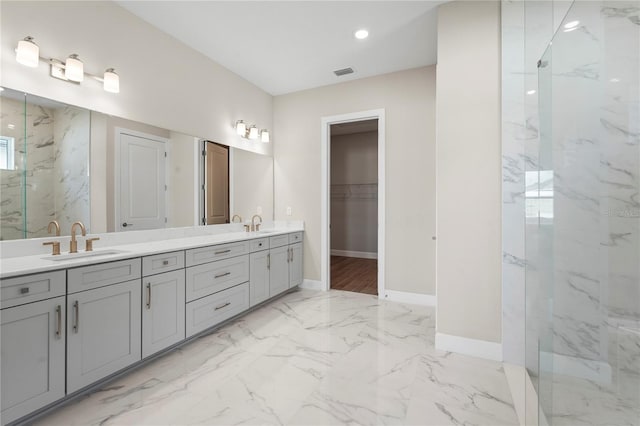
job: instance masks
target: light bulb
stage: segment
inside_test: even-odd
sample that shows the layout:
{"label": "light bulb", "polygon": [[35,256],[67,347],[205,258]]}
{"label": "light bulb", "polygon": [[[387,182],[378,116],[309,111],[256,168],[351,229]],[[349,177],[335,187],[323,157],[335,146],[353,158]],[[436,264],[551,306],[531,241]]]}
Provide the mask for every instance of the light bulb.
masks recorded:
{"label": "light bulb", "polygon": [[270,142],[270,135],[268,130],[266,129],[262,129],[260,133],[261,139],[262,142],[266,143]]}
{"label": "light bulb", "polygon": [[77,54],[72,54],[66,59],[65,66],[65,77],[69,80],[76,82],[82,82],[84,78],[84,73],[83,62],[79,59]]}
{"label": "light bulb", "polygon": [[17,62],[23,65],[30,67],[37,67],[39,63],[39,48],[33,41],[32,37],[29,36],[24,39],[19,41],[16,50],[16,58]]}
{"label": "light bulb", "polygon": [[110,68],[105,71],[103,81],[103,87],[105,91],[112,93],[119,93],[119,77],[113,68]]}
{"label": "light bulb", "polygon": [[236,122],[236,126],[235,126],[237,134],[244,137],[246,134],[246,124],[242,121],[244,120],[239,120]]}
{"label": "light bulb", "polygon": [[256,128],[255,125],[249,128],[249,133],[248,138],[254,140],[258,138],[258,131],[257,126]]}

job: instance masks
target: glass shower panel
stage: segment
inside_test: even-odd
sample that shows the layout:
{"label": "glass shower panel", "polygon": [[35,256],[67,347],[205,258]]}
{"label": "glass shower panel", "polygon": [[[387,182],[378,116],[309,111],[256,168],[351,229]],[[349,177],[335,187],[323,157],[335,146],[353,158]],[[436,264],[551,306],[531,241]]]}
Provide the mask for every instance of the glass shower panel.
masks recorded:
{"label": "glass shower panel", "polygon": [[539,374],[537,386],[541,412],[550,425],[593,424],[640,424],[640,197],[640,16],[640,2],[636,1],[574,2],[540,63],[539,72],[540,153],[538,186],[540,203],[547,190],[554,206],[546,219],[540,204],[537,256],[539,273],[538,294],[527,292],[527,303],[538,307]]}

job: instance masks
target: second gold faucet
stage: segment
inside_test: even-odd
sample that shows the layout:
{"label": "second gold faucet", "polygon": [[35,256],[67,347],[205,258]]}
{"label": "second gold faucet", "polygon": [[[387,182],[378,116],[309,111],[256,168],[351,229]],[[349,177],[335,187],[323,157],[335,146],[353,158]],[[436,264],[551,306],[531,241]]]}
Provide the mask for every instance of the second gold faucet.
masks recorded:
{"label": "second gold faucet", "polygon": [[86,229],[83,223],[79,221],[72,223],[71,232],[70,250],[69,253],[77,253],[76,229],[76,226],[79,226],[81,230],[82,236],[86,236]]}

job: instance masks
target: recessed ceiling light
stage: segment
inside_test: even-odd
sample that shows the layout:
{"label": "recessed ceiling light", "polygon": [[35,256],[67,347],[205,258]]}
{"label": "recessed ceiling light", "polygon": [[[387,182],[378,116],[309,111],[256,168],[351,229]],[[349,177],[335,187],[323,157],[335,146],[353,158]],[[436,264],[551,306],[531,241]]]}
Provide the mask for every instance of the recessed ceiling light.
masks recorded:
{"label": "recessed ceiling light", "polygon": [[569,29],[577,27],[580,23],[580,21],[576,21],[571,21],[565,24],[564,27],[565,29]]}
{"label": "recessed ceiling light", "polygon": [[367,38],[369,34],[369,32],[365,29],[360,29],[355,32],[354,36],[358,39],[362,40]]}
{"label": "recessed ceiling light", "polygon": [[536,93],[536,90],[530,90],[526,92],[528,95],[532,95]]}
{"label": "recessed ceiling light", "polygon": [[611,80],[610,78],[610,82],[615,83],[620,82],[620,79],[616,78],[612,78]]}

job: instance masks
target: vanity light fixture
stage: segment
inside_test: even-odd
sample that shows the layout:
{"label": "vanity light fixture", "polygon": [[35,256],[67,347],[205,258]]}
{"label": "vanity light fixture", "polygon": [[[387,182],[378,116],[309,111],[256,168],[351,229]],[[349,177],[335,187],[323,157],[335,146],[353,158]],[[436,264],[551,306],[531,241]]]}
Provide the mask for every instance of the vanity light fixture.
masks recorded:
{"label": "vanity light fixture", "polygon": [[362,40],[366,39],[368,37],[369,33],[366,29],[358,29],[354,34],[355,38]]}
{"label": "vanity light fixture", "polygon": [[259,139],[264,143],[270,142],[270,135],[268,129],[260,129],[254,124],[249,126],[242,120],[237,120],[234,127],[238,135],[246,139],[255,140]]}
{"label": "vanity light fixture", "polygon": [[44,62],[50,65],[50,76],[65,81],[78,84],[84,80],[85,76],[103,83],[103,87],[105,91],[113,93],[119,93],[119,76],[115,72],[113,68],[108,68],[102,76],[93,75],[85,72],[83,62],[79,58],[77,54],[72,54],[64,61],[54,58],[49,58],[41,57],[38,45],[36,45],[31,36],[28,36],[19,41],[16,50],[16,58],[17,62],[23,65],[36,68],[40,61]]}
{"label": "vanity light fixture", "polygon": [[65,66],[65,76],[68,80],[76,82],[82,82],[84,79],[84,64],[79,58],[77,54],[72,54],[66,59]]}
{"label": "vanity light fixture", "polygon": [[23,39],[19,41],[16,50],[16,58],[17,62],[23,65],[30,67],[37,68],[39,61],[39,48],[37,44],[36,45],[32,36],[28,36]]}
{"label": "vanity light fixture", "polygon": [[532,95],[536,93],[536,90],[532,89],[533,90],[529,90],[525,93],[527,93],[527,95]]}

